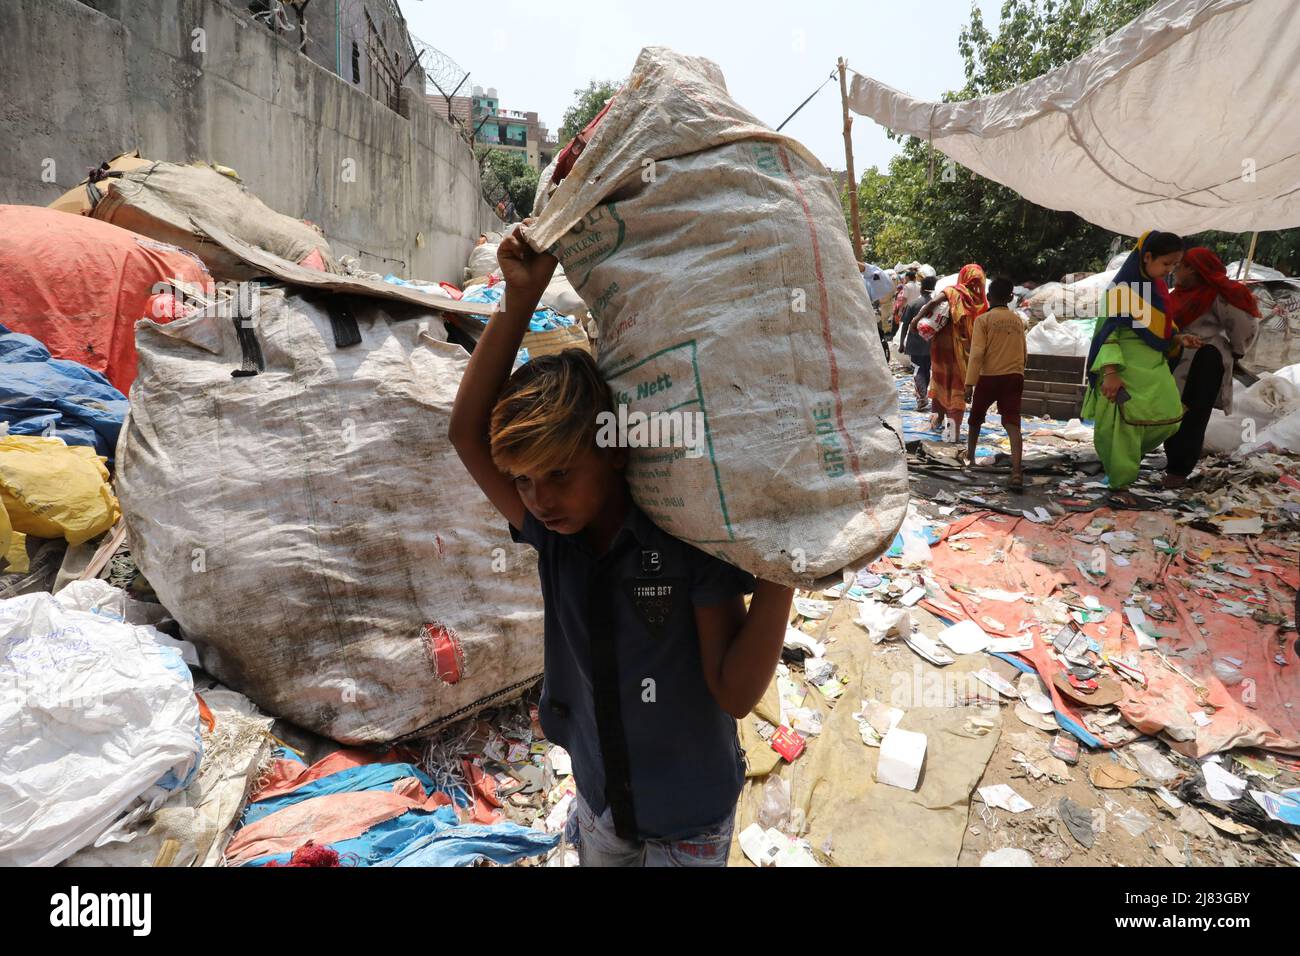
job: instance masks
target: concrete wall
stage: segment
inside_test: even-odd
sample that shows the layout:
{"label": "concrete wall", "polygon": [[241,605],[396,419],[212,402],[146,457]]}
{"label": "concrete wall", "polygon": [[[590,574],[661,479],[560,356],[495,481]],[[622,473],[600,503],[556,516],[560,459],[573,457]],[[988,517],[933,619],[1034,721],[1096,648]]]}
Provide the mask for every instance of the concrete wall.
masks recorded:
{"label": "concrete wall", "polygon": [[[408,70],[415,53],[406,34],[406,24],[396,16],[392,0],[310,0],[306,8],[306,53],[318,64],[374,96],[378,95],[370,86],[371,69],[367,22],[374,24],[391,55],[398,57],[396,69],[403,84],[422,94],[424,87],[423,71],[417,66]],[[296,12],[288,12],[288,19],[293,29],[283,37],[296,46],[301,42]],[[357,79],[354,79],[352,55],[354,44],[357,54]]]}
{"label": "concrete wall", "polygon": [[472,152],[449,124],[416,96],[403,95],[402,116],[296,51],[296,47],[247,19],[241,6],[214,0],[2,0],[0,16],[0,203],[46,204],[84,178],[86,169],[136,146],[145,157],[181,162],[204,160],[233,166],[251,190],[278,211],[320,224],[338,255],[356,254],[367,269],[426,279],[457,281],[476,236],[501,224],[482,201]]}

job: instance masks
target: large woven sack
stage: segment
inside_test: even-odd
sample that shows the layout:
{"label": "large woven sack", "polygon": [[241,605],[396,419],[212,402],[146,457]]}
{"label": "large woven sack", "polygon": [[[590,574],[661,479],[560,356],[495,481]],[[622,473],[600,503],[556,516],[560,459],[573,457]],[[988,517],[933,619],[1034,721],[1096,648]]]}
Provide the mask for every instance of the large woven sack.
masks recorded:
{"label": "large woven sack", "polygon": [[192,215],[213,223],[244,241],[297,264],[317,254],[326,271],[338,272],[327,241],[310,225],[274,210],[241,184],[207,166],[177,164],[159,161],[142,168],[125,170],[120,177],[101,182],[104,195],[89,214],[95,218],[192,251],[202,259],[217,280],[239,281],[253,278],[260,273],[219,245],[202,236],[191,224]]}
{"label": "large woven sack", "polygon": [[890,544],[904,516],[908,496],[904,448],[895,392],[831,176],[802,145],[767,128],[728,97],[723,77],[713,62],[648,47],[567,178],[538,197],[537,219],[525,232],[532,246],[554,252],[599,325],[598,361],[616,396],[631,412],[700,412],[705,430],[704,454],[690,458],[684,448],[633,448],[627,475],[633,497],[662,529],[757,575],[790,584],[805,584],[875,557]]}
{"label": "large woven sack", "polygon": [[[264,367],[260,374],[233,376],[250,346],[230,318],[202,313],[164,325],[144,321],[137,326],[140,367],[118,449],[117,485],[134,557],[161,600],[197,647],[205,669],[269,713],[347,744],[378,743],[423,733],[523,691],[542,671],[542,611],[534,553],[510,542],[507,525],[469,477],[447,439],[450,408],[469,355],[447,342],[442,321],[401,304],[272,288],[261,294],[252,320]],[[335,329],[352,321],[361,343],[339,348]]]}

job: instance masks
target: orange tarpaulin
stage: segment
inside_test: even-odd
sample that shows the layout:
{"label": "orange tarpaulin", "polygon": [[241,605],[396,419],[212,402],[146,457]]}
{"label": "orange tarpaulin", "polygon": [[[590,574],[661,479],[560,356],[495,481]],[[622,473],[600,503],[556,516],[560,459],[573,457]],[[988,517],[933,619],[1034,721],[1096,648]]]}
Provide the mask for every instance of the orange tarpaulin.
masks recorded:
{"label": "orange tarpaulin", "polygon": [[225,850],[227,865],[235,866],[263,857],[296,850],[309,841],[324,845],[354,837],[379,824],[413,810],[433,811],[453,803],[447,794],[437,791],[427,797],[419,780],[412,776],[396,783],[390,791],[371,791],[328,794],[288,806],[239,830]]}
{"label": "orange tarpaulin", "polygon": [[[1025,593],[1037,601],[1070,589],[1083,598],[1094,596],[1109,612],[1102,619],[1073,625],[1099,644],[1105,654],[1137,660],[1148,681],[1146,689],[1122,680],[1124,695],[1117,705],[1126,720],[1145,734],[1163,733],[1177,751],[1197,757],[1237,747],[1253,746],[1300,754],[1300,713],[1287,704],[1300,703],[1300,659],[1294,632],[1227,613],[1212,592],[1197,588],[1190,576],[1211,570],[1198,558],[1208,550],[1209,562],[1224,561],[1250,573],[1248,578],[1227,578],[1240,585],[1219,596],[1291,619],[1299,576],[1295,554],[1239,535],[1219,536],[1177,524],[1172,514],[1101,510],[1064,516],[1049,524],[979,512],[953,522],[931,552],[933,574],[952,601],[992,636],[1016,637],[1023,622],[1036,623],[1034,649],[1019,654],[1039,671],[1059,712],[1081,724],[1084,710],[1062,695],[1051,680],[1063,668],[1049,647],[1061,624],[1040,624],[1034,603],[982,600],[951,585]],[[1148,618],[1160,634],[1160,653],[1139,650],[1137,638],[1124,613],[1124,601],[1139,583],[1168,619]],[[1086,543],[1073,538],[1095,521],[1112,521],[1116,532],[1131,531],[1137,539],[1125,545],[1137,549],[1122,565],[1103,543]],[[1240,673],[1255,682],[1254,706],[1242,702],[1244,683],[1225,686],[1213,671],[1216,658],[1241,660]],[[985,535],[962,540],[970,550],[953,549],[951,537],[966,531]],[[1181,550],[1174,556],[1157,551],[1151,540],[1160,539]],[[1094,579],[1076,564],[1105,567],[1105,575]],[[926,601],[933,612],[951,618],[951,611]],[[1209,721],[1201,727],[1192,714],[1202,712]],[[990,560],[998,549],[1005,553],[1005,560]],[[1034,560],[1034,554],[1058,564]]]}
{"label": "orange tarpaulin", "polygon": [[289,793],[311,781],[354,767],[378,763],[396,762],[401,758],[394,749],[385,753],[373,752],[357,748],[345,748],[331,753],[310,766],[294,760],[281,758],[274,760],[267,774],[263,777],[262,788],[252,795],[251,800],[264,800]]}
{"label": "orange tarpaulin", "polygon": [[152,240],[99,220],[35,206],[0,205],[0,324],[44,342],[54,357],[74,361],[105,374],[114,386],[126,394],[136,375],[135,322],[146,317],[146,305],[157,283],[174,279],[207,288],[212,280],[199,258],[174,246]]}

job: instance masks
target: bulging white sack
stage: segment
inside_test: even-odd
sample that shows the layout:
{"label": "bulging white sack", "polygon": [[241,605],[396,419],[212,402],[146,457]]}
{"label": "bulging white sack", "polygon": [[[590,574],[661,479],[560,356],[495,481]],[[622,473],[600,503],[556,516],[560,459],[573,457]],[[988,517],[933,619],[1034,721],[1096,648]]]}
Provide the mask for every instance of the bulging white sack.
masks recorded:
{"label": "bulging white sack", "polygon": [[155,628],[126,623],[118,613],[126,607],[126,596],[102,581],[73,581],[55,597],[45,591],[0,601],[0,866],[53,866],[105,835],[126,811],[146,812],[160,805],[173,792],[188,786],[201,757],[199,715],[192,679],[179,651],[160,642]]}
{"label": "bulging white sack", "polygon": [[[446,437],[451,405],[469,355],[446,341],[442,320],[390,302],[270,289],[262,293],[252,321],[266,368],[258,375],[231,377],[243,354],[233,318],[199,314],[163,325],[145,321],[136,325],[140,367],[118,449],[117,487],[137,564],[198,650],[205,669],[268,713],[348,744],[378,743],[432,730],[490,703],[516,696],[542,673],[542,608],[532,550],[510,542],[507,525],[471,480]],[[338,348],[330,314],[336,322],[354,317],[361,343]]]}
{"label": "bulging white sack", "polygon": [[[684,446],[633,448],[627,476],[634,499],[661,528],[754,574],[790,584],[804,584],[875,557],[889,545],[902,520],[908,498],[905,455],[893,381],[885,365],[875,320],[848,238],[837,193],[822,165],[802,145],[769,129],[731,100],[716,64],[660,48],[647,48],[566,179],[539,197],[538,218],[525,232],[534,248],[552,250],[599,325],[599,363],[620,404],[643,414],[689,416],[704,438],[693,458]],[[657,419],[672,436],[674,420]]]}
{"label": "bulging white sack", "polygon": [[1029,354],[1074,357],[1086,357],[1089,351],[1092,334],[1089,320],[1072,320],[1059,323],[1053,315],[1049,316],[1029,330],[1026,337],[1026,349]]}

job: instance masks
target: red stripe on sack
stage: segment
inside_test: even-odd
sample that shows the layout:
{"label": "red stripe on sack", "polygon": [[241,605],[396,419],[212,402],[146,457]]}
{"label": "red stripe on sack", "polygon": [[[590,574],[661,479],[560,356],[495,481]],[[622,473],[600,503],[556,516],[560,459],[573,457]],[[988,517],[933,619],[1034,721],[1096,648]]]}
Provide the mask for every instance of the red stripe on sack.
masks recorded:
{"label": "red stripe on sack", "polygon": [[[820,254],[820,249],[810,209],[802,189],[795,177],[787,154],[783,146],[778,145],[777,150],[784,168],[795,190],[802,207],[811,241],[815,273],[818,281],[819,305],[821,311],[822,335],[830,370],[830,387],[834,400],[837,427],[847,447],[854,477],[865,505],[871,505],[868,485],[860,470],[860,465],[854,444],[844,422],[842,397],[839,388],[838,368],[835,357],[829,321],[829,299],[824,278]],[[868,515],[875,525],[875,517],[868,511]]]}
{"label": "red stripe on sack", "polygon": [[462,655],[459,643],[448,629],[437,623],[425,624],[425,640],[426,650],[433,662],[437,676],[446,683],[453,684],[459,681],[462,675]]}

